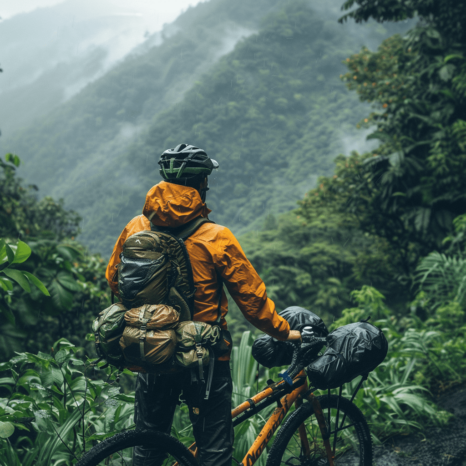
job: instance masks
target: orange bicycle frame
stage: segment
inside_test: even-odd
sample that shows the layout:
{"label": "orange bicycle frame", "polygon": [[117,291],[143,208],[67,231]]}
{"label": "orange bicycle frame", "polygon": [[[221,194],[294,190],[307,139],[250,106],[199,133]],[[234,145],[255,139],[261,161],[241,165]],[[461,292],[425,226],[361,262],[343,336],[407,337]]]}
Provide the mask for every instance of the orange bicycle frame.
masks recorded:
{"label": "orange bicycle frame", "polygon": [[[277,406],[240,464],[242,466],[253,466],[256,462],[264,450],[266,446],[285,417],[294,402],[298,408],[302,403],[303,395],[307,399],[312,402],[323,440],[330,466],[334,466],[333,458],[324,417],[318,400],[313,394],[303,393],[307,391],[307,379],[302,384],[278,400],[277,401]],[[272,396],[277,388],[283,387],[286,382],[282,381],[271,385],[251,398],[241,404],[232,411],[233,420],[243,413],[247,414],[247,410],[253,410],[258,403]],[[306,455],[310,453],[310,447],[304,427],[300,425],[299,432],[301,442]],[[195,443],[188,448],[196,458],[198,451]],[[300,379],[305,378],[304,371],[296,376],[295,381]],[[172,466],[178,466],[177,462]]]}

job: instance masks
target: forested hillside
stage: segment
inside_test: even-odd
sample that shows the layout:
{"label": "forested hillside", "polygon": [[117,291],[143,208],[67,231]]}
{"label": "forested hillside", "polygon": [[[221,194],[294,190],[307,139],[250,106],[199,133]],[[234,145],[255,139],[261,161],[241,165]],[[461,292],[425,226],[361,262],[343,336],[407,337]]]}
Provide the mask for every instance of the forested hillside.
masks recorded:
{"label": "forested hillside", "polygon": [[[311,10],[306,2],[292,2],[281,12],[261,20],[270,10],[279,10],[286,2],[270,0],[233,6],[222,0],[197,5],[180,17],[162,45],[130,58],[48,117],[20,133],[13,139],[5,139],[3,147],[21,154],[27,163],[26,178],[37,183],[44,193],[64,198],[68,206],[78,211],[83,217],[82,240],[93,249],[108,254],[117,234],[130,218],[140,212],[145,193],[159,179],[156,162],[159,152],[184,140],[199,145],[220,162],[221,171],[213,181],[209,203],[214,210],[214,219],[231,227],[238,232],[260,227],[264,213],[288,211],[320,175],[330,173],[334,156],[364,137],[356,135],[355,125],[364,113],[364,108],[339,82],[339,75],[344,69],[340,62],[361,45],[364,38],[373,41],[387,33],[382,27],[352,29],[341,27],[322,8],[318,13]],[[243,40],[236,49],[207,72],[222,50],[231,46],[242,32],[251,32],[260,27],[262,31]],[[182,97],[184,92],[202,75],[200,79],[179,104],[159,114]],[[146,123],[155,115],[154,120],[146,131]]]}
{"label": "forested hillside", "polygon": [[109,174],[114,169],[116,157],[123,152],[139,132],[145,128],[156,114],[182,99],[184,94],[202,74],[209,70],[221,55],[229,52],[241,36],[250,34],[259,28],[260,19],[279,4],[279,0],[265,0],[251,4],[244,1],[240,8],[234,7],[224,0],[214,0],[189,9],[172,24],[166,25],[161,34],[151,37],[123,62],[97,81],[89,85],[75,97],[35,123],[12,135],[7,133],[0,141],[0,146],[5,152],[11,150],[21,154],[27,163],[23,175],[30,181],[38,184],[44,193],[65,198],[68,205],[78,208],[85,216],[94,208],[81,200],[83,184],[91,173],[98,172],[106,182]]}

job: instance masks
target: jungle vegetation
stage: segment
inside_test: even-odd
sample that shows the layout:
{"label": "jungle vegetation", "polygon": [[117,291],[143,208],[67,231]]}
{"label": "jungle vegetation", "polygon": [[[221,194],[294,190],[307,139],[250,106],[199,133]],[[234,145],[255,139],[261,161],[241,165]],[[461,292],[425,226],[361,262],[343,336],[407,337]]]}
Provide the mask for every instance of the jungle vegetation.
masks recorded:
{"label": "jungle vegetation", "polygon": [[[416,16],[416,23],[407,34],[388,37],[374,52],[365,47],[345,58],[347,69],[339,86],[328,79],[328,85],[336,87],[332,99],[343,99],[345,85],[371,107],[357,125],[368,130],[377,147],[366,153],[332,154],[336,159],[330,175],[320,177],[315,187],[306,193],[295,210],[281,215],[274,212],[261,216],[261,228],[240,238],[244,248],[263,278],[279,309],[296,303],[321,314],[332,329],[368,317],[384,330],[390,344],[387,360],[373,372],[355,400],[369,421],[376,443],[396,432],[406,433],[448,423],[450,415],[437,409],[434,396],[465,380],[466,210],[464,186],[466,155],[466,56],[466,5],[457,1],[389,0],[385,2],[348,0],[344,6],[350,11],[342,21],[403,21]],[[123,392],[116,384],[116,374],[110,369],[94,369],[87,364],[94,355],[85,335],[94,315],[110,301],[103,275],[105,260],[89,252],[75,239],[79,231],[79,216],[51,198],[37,199],[34,188],[17,179],[18,157],[10,154],[0,163],[0,244],[1,342],[4,353],[13,357],[0,364],[0,416],[1,460],[11,465],[74,464],[74,457],[108,435],[132,427],[132,387],[129,373]],[[311,134],[293,126],[301,104],[295,103],[293,85],[281,86],[279,79],[291,80],[283,66],[292,43],[299,43],[303,61],[313,60],[306,46],[313,32],[304,27],[314,21],[293,22],[307,13],[306,6],[288,5],[251,40],[244,40],[229,57],[223,58],[210,79],[195,86],[180,103],[153,121],[161,141],[169,141],[169,126],[177,114],[194,120],[180,134],[211,138],[225,125],[259,135],[273,116],[277,123],[266,142],[258,141],[269,150],[260,153],[264,174],[235,152],[230,139],[217,144],[219,149],[232,147],[225,157],[229,171],[245,167],[259,181],[269,173],[298,173],[303,177],[316,171],[310,156],[305,165],[293,156],[299,147],[312,147]],[[241,326],[233,308],[231,320],[237,346],[231,356],[237,404],[269,378],[277,378],[278,369],[266,371],[251,358],[252,335]],[[253,418],[237,429],[235,455],[238,459],[263,422],[261,418]],[[251,220],[255,210],[265,209],[252,201],[278,195],[282,186],[261,189],[245,182],[243,202],[251,201]],[[202,103],[218,84],[224,95],[228,86],[235,90],[223,107],[212,109]],[[259,60],[246,60],[281,34],[273,48],[277,62],[271,61],[268,74]],[[250,113],[247,126],[240,123],[252,108],[257,110],[275,83],[287,102],[267,102],[269,112]],[[188,443],[192,436],[184,407],[177,412],[172,433]],[[302,145],[292,150],[279,138],[283,127],[302,133]],[[302,122],[307,126],[316,108],[309,89],[303,98]],[[152,157],[143,137],[132,153],[136,157]],[[276,145],[288,158],[267,158]],[[204,118],[194,119],[188,109],[199,109]],[[230,76],[244,77],[244,84],[227,80]],[[156,137],[155,129],[144,134],[148,141]],[[249,98],[245,89],[253,89],[258,94]],[[235,191],[234,184],[215,188]],[[338,74],[338,64],[332,65],[329,72]],[[308,86],[303,77],[300,86]]]}

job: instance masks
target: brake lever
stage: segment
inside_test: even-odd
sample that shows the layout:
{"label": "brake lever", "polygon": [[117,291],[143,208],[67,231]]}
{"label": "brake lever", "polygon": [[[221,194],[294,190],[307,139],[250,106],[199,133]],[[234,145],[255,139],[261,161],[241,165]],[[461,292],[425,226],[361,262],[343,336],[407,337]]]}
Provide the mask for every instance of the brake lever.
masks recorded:
{"label": "brake lever", "polygon": [[293,352],[292,361],[289,367],[284,371],[278,374],[287,384],[292,385],[293,383],[293,378],[310,360],[313,354],[318,354],[318,353],[326,343],[326,338],[317,337],[311,332],[303,338],[303,342],[293,343],[295,347]]}
{"label": "brake lever", "polygon": [[292,384],[293,386],[293,381],[291,375],[294,371],[297,365],[297,362],[300,349],[301,345],[300,344],[292,343],[295,347],[293,351],[293,353],[292,360],[290,365],[286,370],[279,373],[279,375],[285,382],[291,386]]}

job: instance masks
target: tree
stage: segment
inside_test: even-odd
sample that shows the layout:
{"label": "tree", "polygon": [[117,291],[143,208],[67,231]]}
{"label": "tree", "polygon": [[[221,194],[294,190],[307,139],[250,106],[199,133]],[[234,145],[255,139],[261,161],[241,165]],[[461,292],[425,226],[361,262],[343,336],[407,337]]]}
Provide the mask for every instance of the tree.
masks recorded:
{"label": "tree", "polygon": [[[373,102],[374,112],[360,123],[361,127],[376,128],[369,138],[380,140],[381,146],[371,153],[338,158],[335,177],[321,179],[321,189],[315,191],[322,206],[331,205],[356,219],[361,230],[375,238],[383,239],[392,248],[391,263],[398,271],[398,277],[405,283],[411,283],[414,269],[419,259],[434,249],[442,249],[442,239],[452,231],[452,222],[455,217],[466,212],[464,177],[466,172],[466,61],[464,54],[466,43],[466,4],[450,0],[428,2],[415,0],[378,2],[374,0],[350,0],[343,5],[346,9],[360,5],[341,19],[354,18],[358,23],[372,18],[378,21],[396,21],[418,15],[420,21],[405,37],[395,36],[385,40],[376,52],[371,52],[366,48],[346,60],[349,72],[342,77],[349,87],[357,92],[361,100]],[[304,216],[316,201],[312,193],[302,205]]]}
{"label": "tree", "polygon": [[[97,310],[110,302],[110,295],[105,278],[105,265],[101,256],[89,254],[84,247],[74,240],[79,231],[79,217],[75,212],[65,210],[62,201],[57,202],[47,197],[39,201],[35,195],[36,186],[25,186],[16,173],[21,161],[17,155],[7,154],[4,161],[0,158],[0,238],[6,239],[0,243],[0,271],[6,278],[0,281],[0,287],[5,291],[0,298],[0,347],[5,357],[13,352],[26,349],[30,351],[46,350],[58,339],[64,337],[80,346],[89,330],[91,321]],[[51,294],[44,295],[45,286]],[[39,288],[31,287],[30,283],[36,284]],[[16,299],[10,299],[13,292]]]}

